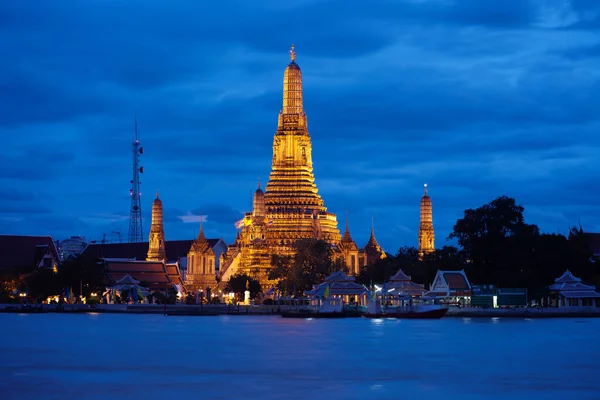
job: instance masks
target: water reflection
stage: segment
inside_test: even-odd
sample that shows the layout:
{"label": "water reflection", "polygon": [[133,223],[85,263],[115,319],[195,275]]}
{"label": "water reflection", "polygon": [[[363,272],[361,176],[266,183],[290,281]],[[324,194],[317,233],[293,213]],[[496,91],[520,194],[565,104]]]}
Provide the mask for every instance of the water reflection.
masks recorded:
{"label": "water reflection", "polygon": [[[537,320],[530,324],[521,320],[507,320],[445,318],[441,320],[339,319],[289,319],[267,316],[242,316],[199,318],[177,318],[152,315],[69,315],[45,314],[24,316],[4,314],[0,316],[2,327],[10,327],[0,344],[0,390],[3,399],[58,399],[69,398],[104,399],[117,397],[158,398],[264,398],[266,393],[275,398],[304,399],[308,396],[315,399],[422,398],[501,399],[509,398],[592,399],[600,392],[596,371],[600,370],[599,319],[580,324],[570,320]],[[560,365],[547,361],[549,352]]]}

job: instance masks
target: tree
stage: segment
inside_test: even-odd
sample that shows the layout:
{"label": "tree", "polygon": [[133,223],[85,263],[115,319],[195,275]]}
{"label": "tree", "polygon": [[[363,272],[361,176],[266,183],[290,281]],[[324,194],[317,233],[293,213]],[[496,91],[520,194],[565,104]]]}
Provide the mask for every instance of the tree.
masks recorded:
{"label": "tree", "polygon": [[[93,292],[97,292],[103,289],[105,285],[104,283],[105,273],[104,265],[95,259],[80,256],[66,260],[61,266],[58,273],[60,283],[63,288],[69,287],[74,289],[74,292],[82,296],[86,296]],[[83,293],[80,293],[80,288],[83,289]]]}
{"label": "tree", "polygon": [[237,274],[232,276],[227,284],[226,291],[232,292],[236,294],[238,298],[243,298],[245,292],[247,287],[250,292],[250,297],[253,298],[257,296],[262,290],[260,283],[256,280],[245,274]]}
{"label": "tree", "polygon": [[342,270],[348,272],[347,268],[343,260],[333,258],[333,251],[330,245],[326,242],[322,240],[310,239],[301,239],[296,242],[296,252],[294,256],[290,256],[272,255],[272,268],[269,274],[269,279],[275,280],[279,280],[278,287],[281,291],[295,296],[311,289],[313,285],[323,282],[327,276],[338,270]]}
{"label": "tree", "polygon": [[537,226],[526,224],[523,216],[524,208],[516,203],[514,199],[506,196],[502,196],[476,209],[465,210],[463,218],[457,221],[449,238],[456,239],[463,250],[467,267],[465,268],[471,280],[478,283],[490,283],[505,287],[514,286],[516,282],[522,281],[527,275],[527,270],[531,268],[536,243],[539,237],[539,230]]}

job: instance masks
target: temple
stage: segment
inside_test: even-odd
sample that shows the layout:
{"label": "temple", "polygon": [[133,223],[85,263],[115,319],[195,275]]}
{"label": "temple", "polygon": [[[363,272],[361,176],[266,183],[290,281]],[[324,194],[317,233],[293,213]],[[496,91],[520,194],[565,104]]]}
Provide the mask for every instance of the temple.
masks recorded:
{"label": "temple", "polygon": [[424,184],[424,194],[421,200],[420,207],[420,225],[418,237],[418,242],[419,246],[418,248],[420,258],[425,254],[431,253],[435,250],[434,243],[434,230],[432,216],[432,204],[430,196],[428,195],[427,184]]}
{"label": "temple", "polygon": [[272,163],[269,179],[264,191],[259,185],[254,195],[253,210],[244,214],[244,218],[235,224],[239,230],[235,243],[230,246],[219,275],[221,281],[226,281],[236,273],[244,273],[259,280],[264,287],[275,283],[268,280],[272,254],[287,255],[295,255],[295,243],[301,239],[320,239],[330,244],[335,257],[344,259],[352,273],[358,273],[360,267],[372,261],[386,257],[375,238],[373,228],[368,244],[364,250],[359,250],[350,235],[347,224],[343,239],[338,228],[336,215],[328,211],[318,191],[313,173],[312,146],[303,105],[302,73],[297,62],[293,44],[290,53],[291,61],[284,71],[283,88],[283,105],[278,117],[278,125],[274,136]]}
{"label": "temple", "polygon": [[157,190],[156,198],[153,202],[152,209],[152,221],[149,238],[149,246],[147,256],[147,261],[165,261],[166,259],[165,242],[163,220],[163,210],[162,201],[160,200],[158,191]]}
{"label": "temple", "polygon": [[185,276],[185,285],[188,290],[193,291],[203,290],[207,287],[212,288],[217,284],[216,277],[218,266],[218,257],[211,244],[205,237],[202,224],[202,215],[201,217],[200,228],[198,237],[192,243],[187,256],[187,268]]}

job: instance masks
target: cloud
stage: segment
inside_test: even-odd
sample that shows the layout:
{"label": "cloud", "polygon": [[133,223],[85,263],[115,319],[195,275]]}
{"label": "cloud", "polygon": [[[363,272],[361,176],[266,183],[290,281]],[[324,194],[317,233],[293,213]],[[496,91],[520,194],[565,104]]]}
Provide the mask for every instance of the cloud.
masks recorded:
{"label": "cloud", "polygon": [[273,139],[282,100],[282,80],[290,43],[295,43],[304,81],[304,103],[313,145],[314,172],[321,197],[343,225],[348,210],[351,233],[360,246],[367,242],[374,216],[377,238],[387,251],[394,252],[402,245],[416,245],[419,220],[418,208],[424,182],[430,184],[438,246],[442,244],[465,208],[477,207],[503,194],[514,197],[525,206],[528,220],[549,231],[580,221],[591,229],[600,228],[595,209],[599,191],[593,184],[598,174],[600,80],[598,51],[599,3],[591,0],[507,0],[500,2],[473,0],[377,0],[365,9],[363,1],[265,0],[260,8],[241,0],[214,2],[183,1],[170,5],[139,0],[101,4],[39,1],[0,3],[0,53],[7,56],[0,67],[0,132],[4,140],[0,153],[0,202],[3,231],[65,236],[83,234],[91,238],[127,236],[134,118],[137,114],[139,139],[144,147],[141,182],[144,238],[149,231],[153,193],[160,188],[167,239],[192,239],[197,233],[197,217],[204,214],[206,235],[234,239],[233,223],[250,210],[257,179],[268,181]]}

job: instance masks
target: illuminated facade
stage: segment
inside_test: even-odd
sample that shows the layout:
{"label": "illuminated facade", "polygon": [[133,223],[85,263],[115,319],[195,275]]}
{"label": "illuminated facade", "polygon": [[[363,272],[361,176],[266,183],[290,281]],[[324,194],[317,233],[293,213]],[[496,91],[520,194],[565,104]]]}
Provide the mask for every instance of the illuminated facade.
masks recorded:
{"label": "illuminated facade", "polygon": [[[244,273],[259,279],[263,287],[275,282],[268,282],[267,276],[271,266],[271,254],[292,255],[295,251],[295,243],[300,239],[321,239],[331,244],[336,258],[343,257],[352,272],[358,273],[361,265],[359,259],[359,251],[352,239],[347,225],[343,240],[338,228],[336,215],[327,211],[316,185],[313,170],[311,139],[307,127],[307,117],[303,107],[302,89],[302,75],[299,65],[295,62],[296,54],[293,45],[290,51],[291,63],[285,68],[283,83],[283,105],[278,117],[278,126],[274,136],[272,164],[269,180],[264,191],[259,186],[254,195],[253,210],[245,214],[243,219],[236,224],[239,231],[235,243],[229,247],[227,258],[223,263],[221,274],[222,281],[226,281],[235,273]],[[372,238],[378,250],[383,254],[372,233]]]}
{"label": "illuminated facade", "polygon": [[434,243],[434,230],[432,216],[432,203],[427,190],[427,184],[425,184],[424,190],[424,194],[421,200],[420,207],[420,224],[418,240],[419,244],[418,250],[421,257],[425,254],[433,252],[435,250]]}
{"label": "illuminated facade", "polygon": [[149,238],[149,246],[147,256],[147,261],[165,261],[166,259],[165,242],[163,222],[163,207],[157,191],[156,199],[153,201],[152,210],[152,221]]}
{"label": "illuminated facade", "polygon": [[185,287],[190,291],[196,291],[203,290],[207,287],[213,288],[216,284],[216,272],[218,264],[216,255],[211,244],[206,238],[203,231],[203,226],[201,221],[199,235],[193,242],[187,256],[187,271],[185,277]]}

